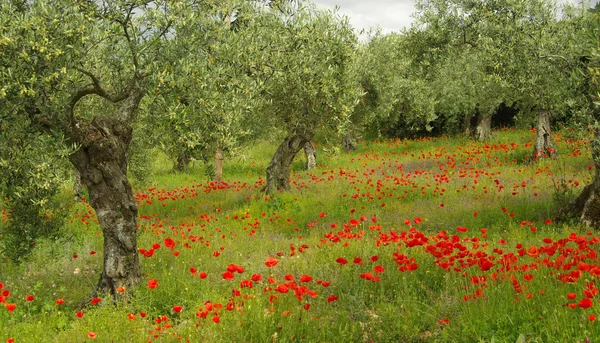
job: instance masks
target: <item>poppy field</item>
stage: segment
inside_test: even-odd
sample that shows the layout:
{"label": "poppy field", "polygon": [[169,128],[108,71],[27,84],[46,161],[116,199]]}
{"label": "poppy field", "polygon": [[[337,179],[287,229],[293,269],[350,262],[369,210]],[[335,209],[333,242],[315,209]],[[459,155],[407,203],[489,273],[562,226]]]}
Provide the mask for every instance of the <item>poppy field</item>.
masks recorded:
{"label": "poppy field", "polygon": [[[147,185],[136,185],[135,192],[140,214],[138,242],[143,278],[135,289],[119,288],[117,302],[106,296],[89,297],[102,269],[102,234],[90,205],[71,201],[70,217],[60,240],[39,242],[30,260],[18,266],[0,261],[0,342],[489,342],[584,342],[600,335],[598,234],[578,224],[554,222],[557,211],[589,184],[594,174],[588,142],[566,129],[555,134],[559,157],[527,163],[536,132],[529,130],[503,129],[495,132],[492,141],[480,144],[462,136],[362,142],[356,151],[335,154],[330,146],[318,145],[318,168],[305,171],[303,156],[297,156],[291,177],[292,191],[270,195],[263,194],[264,171],[276,146],[265,141],[226,161],[223,183],[208,182],[199,163],[185,173],[172,174],[170,164],[158,153]],[[0,219],[5,223],[10,214],[3,210]]]}

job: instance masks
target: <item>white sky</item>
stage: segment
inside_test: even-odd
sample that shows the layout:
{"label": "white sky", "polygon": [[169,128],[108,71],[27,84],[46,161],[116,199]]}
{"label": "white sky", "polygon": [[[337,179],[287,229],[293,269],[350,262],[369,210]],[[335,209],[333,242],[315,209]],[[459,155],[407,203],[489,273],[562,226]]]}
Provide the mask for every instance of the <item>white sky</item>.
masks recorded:
{"label": "white sky", "polygon": [[[365,29],[366,32],[370,27],[379,26],[386,33],[393,31],[399,31],[404,28],[408,28],[414,19],[410,15],[415,12],[415,0],[313,0],[317,6],[332,9],[338,4],[340,13],[348,16],[353,27],[358,30]],[[569,3],[580,3],[581,0],[557,0],[558,4]],[[592,0],[591,3],[596,3],[600,0]]]}

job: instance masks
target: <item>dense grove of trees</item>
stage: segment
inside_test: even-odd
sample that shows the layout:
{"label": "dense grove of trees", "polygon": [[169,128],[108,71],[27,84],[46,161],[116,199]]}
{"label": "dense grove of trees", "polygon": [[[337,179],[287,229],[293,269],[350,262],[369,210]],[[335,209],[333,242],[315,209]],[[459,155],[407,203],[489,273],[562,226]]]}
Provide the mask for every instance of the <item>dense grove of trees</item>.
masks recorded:
{"label": "dense grove of trees", "polygon": [[[319,9],[305,1],[207,0],[44,0],[34,1],[14,0],[0,2],[0,189],[12,219],[2,233],[2,251],[18,263],[31,249],[37,237],[56,234],[61,224],[62,205],[54,199],[59,187],[73,170],[87,189],[105,238],[104,269],[96,290],[114,295],[117,287],[138,284],[140,276],[136,239],[137,208],[127,170],[139,162],[131,159],[159,146],[173,161],[175,168],[183,170],[193,158],[213,161],[213,179],[221,180],[224,157],[256,139],[268,139],[279,145],[266,171],[266,193],[289,189],[290,164],[300,150],[305,149],[312,162],[314,137],[353,149],[359,136],[411,137],[436,133],[464,133],[482,141],[490,138],[495,114],[501,109],[511,108],[519,125],[538,128],[533,159],[558,156],[551,135],[553,122],[584,118],[595,129],[600,118],[600,19],[597,11],[584,7],[560,8],[550,0],[419,0],[414,24],[403,32],[387,34],[376,32],[361,41],[344,16]],[[600,134],[597,129],[592,149],[598,175],[569,210],[589,225],[600,226]]]}

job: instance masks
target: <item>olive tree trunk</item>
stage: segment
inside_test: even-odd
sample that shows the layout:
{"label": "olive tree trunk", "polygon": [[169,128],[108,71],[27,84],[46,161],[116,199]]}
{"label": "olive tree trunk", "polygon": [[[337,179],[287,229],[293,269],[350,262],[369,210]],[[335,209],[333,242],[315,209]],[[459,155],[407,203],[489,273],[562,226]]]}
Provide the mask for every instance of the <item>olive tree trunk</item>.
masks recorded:
{"label": "olive tree trunk", "polygon": [[301,131],[297,131],[285,138],[276,151],[270,163],[267,168],[266,174],[266,183],[265,192],[271,194],[277,191],[290,189],[289,176],[290,178],[290,168],[293,161],[298,152],[304,147],[307,142],[310,143],[313,136],[311,132],[305,130]]}
{"label": "olive tree trunk", "polygon": [[96,213],[104,238],[104,266],[95,293],[99,293],[115,295],[119,286],[129,287],[139,283],[141,277],[137,247],[137,225],[138,209],[131,186],[127,177],[127,152],[132,136],[132,125],[129,119],[137,109],[143,96],[142,91],[135,89],[123,101],[117,116],[104,118],[97,117],[90,121],[79,118],[73,118],[70,130],[70,139],[81,147],[70,156],[70,160],[80,174],[82,182],[86,185],[89,193],[89,201]]}
{"label": "olive tree trunk", "polygon": [[[566,207],[560,210],[556,219],[563,220],[570,218],[576,218],[585,225],[596,229],[600,229],[600,130],[596,129],[594,133],[594,138],[591,143],[592,157],[594,162],[595,174],[593,181],[583,189],[582,193]],[[593,109],[595,118],[600,118],[600,108],[594,105]],[[597,101],[598,99],[592,98]]]}
{"label": "olive tree trunk", "polygon": [[352,151],[356,150],[356,144],[353,138],[352,134],[349,133],[345,135],[344,136],[342,140],[342,150],[345,152]]}
{"label": "olive tree trunk", "polygon": [[462,130],[466,136],[471,136],[472,131],[471,119],[472,121],[473,115],[471,114],[467,114],[463,116]]}
{"label": "olive tree trunk", "polygon": [[315,169],[316,167],[316,154],[317,156],[316,150],[312,142],[311,141],[307,141],[304,145],[303,149],[304,149],[306,159],[307,163],[306,168],[308,170]]}
{"label": "olive tree trunk", "polygon": [[492,110],[486,113],[481,113],[478,115],[476,128],[475,133],[477,140],[481,142],[486,141],[490,139],[492,134],[491,127],[492,118],[495,111],[496,110]]}
{"label": "olive tree trunk", "polygon": [[74,170],[74,179],[73,190],[75,199],[80,200],[84,199],[84,186],[81,179],[81,176],[78,170]]}
{"label": "olive tree trunk", "polygon": [[215,150],[214,174],[214,176],[213,181],[219,182],[223,181],[223,166],[224,156],[222,148],[218,145]]}
{"label": "olive tree trunk", "polygon": [[541,108],[538,112],[536,130],[537,128],[537,134],[534,146],[534,150],[531,159],[534,161],[545,157],[556,158],[557,156],[557,150],[553,142],[551,135],[551,112]]}

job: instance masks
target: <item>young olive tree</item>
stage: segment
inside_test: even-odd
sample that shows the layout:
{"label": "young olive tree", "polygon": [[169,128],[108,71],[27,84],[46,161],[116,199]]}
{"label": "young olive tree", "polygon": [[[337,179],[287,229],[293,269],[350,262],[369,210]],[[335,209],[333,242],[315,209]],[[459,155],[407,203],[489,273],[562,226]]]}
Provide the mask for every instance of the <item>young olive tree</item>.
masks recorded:
{"label": "young olive tree", "polygon": [[[132,125],[136,122],[138,108],[147,91],[147,86],[154,74],[162,43],[173,19],[170,2],[154,1],[61,1],[40,1],[24,3],[25,9],[19,12],[9,4],[0,4],[2,34],[0,54],[2,61],[0,101],[0,112],[6,126],[3,130],[24,137],[32,133],[48,136],[53,145],[76,147],[68,157],[81,176],[82,181],[89,191],[89,201],[96,213],[104,238],[104,267],[96,288],[97,292],[115,295],[119,286],[129,287],[137,284],[141,277],[137,248],[137,205],[127,176],[128,150],[132,137]],[[48,146],[28,146],[41,155],[48,153]],[[13,161],[8,161],[8,168],[19,168]]]}
{"label": "young olive tree", "polygon": [[248,56],[257,45],[252,39],[253,33],[246,24],[258,14],[258,9],[246,1],[233,0],[216,3],[204,2],[191,5],[174,26],[172,39],[168,42],[174,46],[167,59],[171,61],[170,66],[165,69],[159,78],[160,96],[155,100],[158,104],[157,113],[167,112],[168,116],[159,116],[160,130],[163,134],[163,145],[176,162],[174,167],[179,170],[184,169],[191,158],[201,158],[207,160],[214,154],[214,167],[212,173],[214,180],[221,182],[224,153],[233,151],[241,145],[257,135],[261,128],[260,121],[255,117],[257,104],[259,78],[254,76],[256,66],[249,64]]}
{"label": "young olive tree", "polygon": [[356,48],[356,36],[348,23],[348,19],[331,12],[320,11],[309,5],[281,3],[248,25],[256,30],[255,39],[265,47],[257,50],[252,55],[258,59],[257,66],[264,70],[262,92],[264,99],[264,104],[261,109],[270,122],[286,133],[286,137],[277,149],[267,169],[266,185],[265,189],[267,193],[289,189],[290,166],[296,154],[310,142],[318,130],[325,135],[338,134],[347,123],[349,116],[359,99],[361,91],[351,68],[351,60]]}

